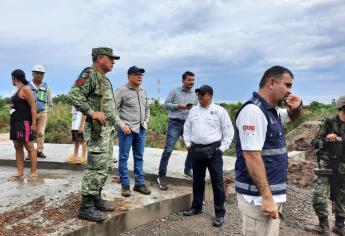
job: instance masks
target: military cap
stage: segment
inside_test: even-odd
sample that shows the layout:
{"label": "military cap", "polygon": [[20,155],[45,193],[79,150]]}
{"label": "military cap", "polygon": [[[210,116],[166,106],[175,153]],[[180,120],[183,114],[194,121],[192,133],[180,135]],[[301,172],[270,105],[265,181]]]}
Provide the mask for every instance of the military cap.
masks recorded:
{"label": "military cap", "polygon": [[97,48],[93,48],[92,51],[92,57],[94,57],[100,55],[105,55],[110,57],[114,59],[115,60],[119,60],[120,58],[120,56],[116,55],[113,54],[113,50],[111,48],[103,47],[99,47]]}
{"label": "military cap", "polygon": [[338,99],[336,102],[336,108],[339,109],[341,109],[344,105],[345,107],[345,96],[343,96],[339,98]]}

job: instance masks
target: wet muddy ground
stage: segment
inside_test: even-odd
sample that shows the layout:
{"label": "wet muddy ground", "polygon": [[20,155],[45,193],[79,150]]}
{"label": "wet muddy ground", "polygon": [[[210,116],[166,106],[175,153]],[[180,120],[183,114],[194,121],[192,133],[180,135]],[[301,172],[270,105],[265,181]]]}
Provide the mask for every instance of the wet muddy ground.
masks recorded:
{"label": "wet muddy ground", "polygon": [[[82,172],[77,171],[59,170],[39,170],[40,178],[32,183],[27,178],[17,181],[7,181],[7,178],[15,173],[16,168],[10,167],[0,167],[0,184],[1,188],[0,195],[0,236],[23,235],[57,235],[63,233],[70,232],[91,223],[86,221],[77,219],[77,215],[81,199],[79,192],[82,175]],[[123,198],[120,194],[120,185],[117,183],[118,179],[110,176],[102,193],[102,197],[114,203],[116,207],[116,211],[108,214],[109,217],[161,200],[175,197],[182,193],[186,193],[191,190],[182,187],[178,187],[163,194],[157,189],[155,184],[147,183],[152,189],[152,194],[149,196],[145,196],[135,193],[129,198]]]}

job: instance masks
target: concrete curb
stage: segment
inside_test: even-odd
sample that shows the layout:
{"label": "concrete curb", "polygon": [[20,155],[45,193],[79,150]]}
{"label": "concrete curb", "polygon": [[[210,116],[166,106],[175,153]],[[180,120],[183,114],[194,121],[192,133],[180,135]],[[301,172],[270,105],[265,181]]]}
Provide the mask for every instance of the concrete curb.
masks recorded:
{"label": "concrete curb", "polygon": [[72,236],[114,236],[118,235],[123,232],[128,231],[137,227],[167,216],[172,214],[186,209],[190,207],[192,199],[192,194],[190,193],[172,199],[168,199],[158,202],[154,203],[135,209],[125,212],[112,215],[109,219],[106,220],[102,223],[89,223],[85,226],[72,232],[66,233],[63,235]]}

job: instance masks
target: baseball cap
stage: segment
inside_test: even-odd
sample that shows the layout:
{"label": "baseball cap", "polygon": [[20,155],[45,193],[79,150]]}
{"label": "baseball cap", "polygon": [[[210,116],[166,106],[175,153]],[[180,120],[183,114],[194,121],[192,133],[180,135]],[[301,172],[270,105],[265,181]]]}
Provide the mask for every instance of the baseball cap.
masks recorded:
{"label": "baseball cap", "polygon": [[35,72],[40,72],[45,73],[45,70],[43,66],[38,64],[36,65],[34,65],[32,71]]}
{"label": "baseball cap", "polygon": [[339,98],[338,99],[336,102],[336,108],[339,109],[343,107],[344,105],[345,107],[345,96],[343,96]]}
{"label": "baseball cap", "polygon": [[141,73],[145,73],[145,70],[142,68],[140,68],[136,66],[131,66],[128,70],[127,74],[130,75],[131,74],[140,72]]}
{"label": "baseball cap", "polygon": [[94,57],[100,55],[105,55],[110,57],[114,59],[115,60],[119,60],[120,58],[120,56],[116,55],[113,54],[113,50],[111,48],[105,47],[100,47],[96,48],[93,48],[92,51],[92,57]]}
{"label": "baseball cap", "polygon": [[206,92],[212,95],[213,95],[213,90],[211,86],[207,85],[202,85],[201,87],[196,89],[195,92],[196,93],[203,92],[207,93]]}

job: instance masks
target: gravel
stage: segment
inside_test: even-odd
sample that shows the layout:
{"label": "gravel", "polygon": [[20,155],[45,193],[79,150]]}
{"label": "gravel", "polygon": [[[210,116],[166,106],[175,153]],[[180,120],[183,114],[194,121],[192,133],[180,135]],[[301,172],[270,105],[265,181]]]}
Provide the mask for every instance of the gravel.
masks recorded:
{"label": "gravel", "polygon": [[[186,235],[241,235],[241,216],[237,207],[236,194],[228,194],[225,205],[227,211],[225,217],[225,222],[222,227],[218,228],[212,226],[213,215],[214,215],[213,203],[207,203],[204,207],[202,214],[190,217],[183,216],[181,212],[169,216],[152,222],[148,224],[136,228],[131,231],[120,234],[123,236],[146,235],[158,235],[173,236],[177,235],[181,236]],[[293,185],[288,185],[288,200],[283,209],[283,213],[284,219],[281,224],[280,231],[280,235],[314,235],[303,231],[305,224],[315,223],[316,219],[311,204],[312,190],[309,188],[299,188]]]}

